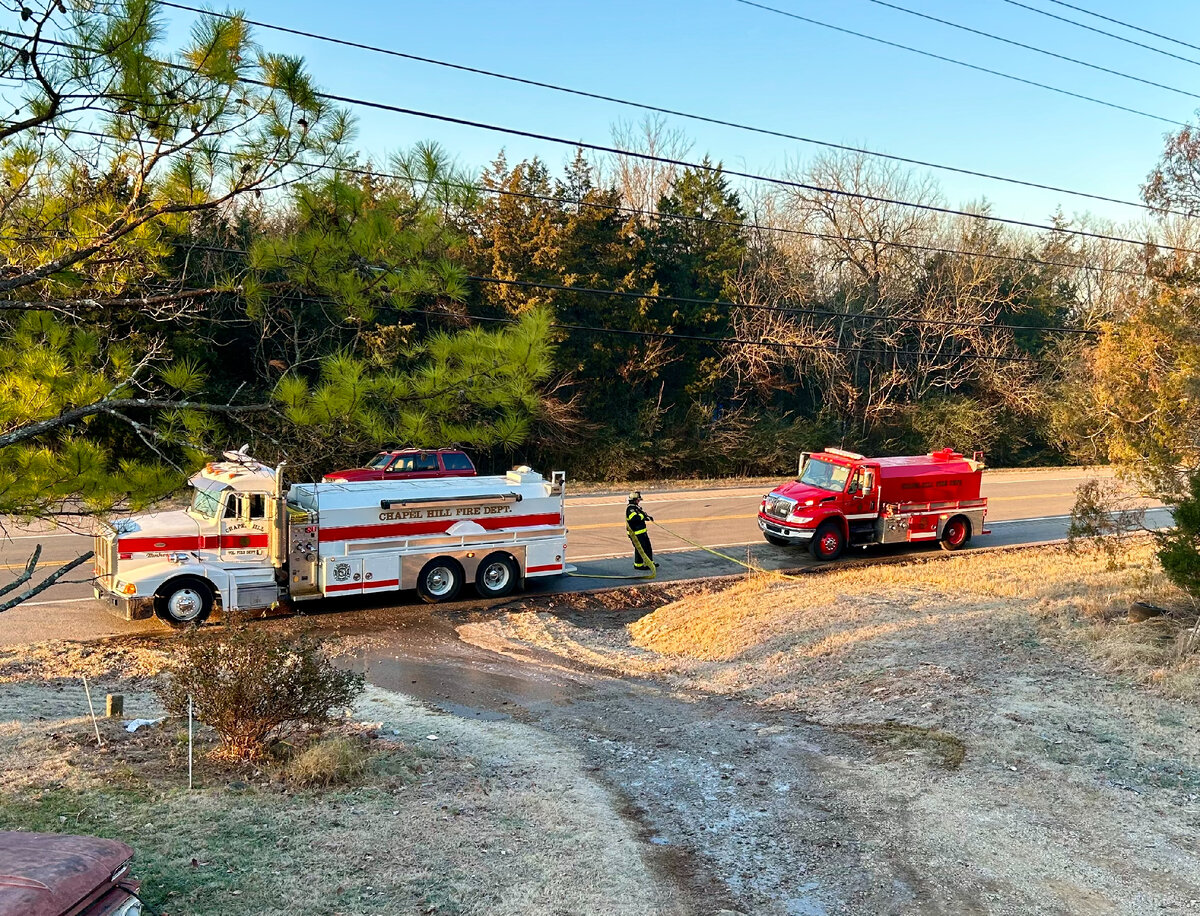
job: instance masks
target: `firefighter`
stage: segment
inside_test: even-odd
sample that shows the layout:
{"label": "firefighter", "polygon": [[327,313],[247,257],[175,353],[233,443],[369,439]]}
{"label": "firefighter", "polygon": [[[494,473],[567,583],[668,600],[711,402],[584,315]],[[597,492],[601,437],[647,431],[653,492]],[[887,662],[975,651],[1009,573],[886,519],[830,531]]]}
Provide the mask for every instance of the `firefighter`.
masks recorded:
{"label": "firefighter", "polygon": [[[626,512],[627,532],[634,547],[633,564],[636,569],[652,569],[653,551],[647,528],[647,522],[654,520],[640,507],[641,497],[640,492],[634,491],[629,494]],[[649,566],[645,560],[652,561]]]}

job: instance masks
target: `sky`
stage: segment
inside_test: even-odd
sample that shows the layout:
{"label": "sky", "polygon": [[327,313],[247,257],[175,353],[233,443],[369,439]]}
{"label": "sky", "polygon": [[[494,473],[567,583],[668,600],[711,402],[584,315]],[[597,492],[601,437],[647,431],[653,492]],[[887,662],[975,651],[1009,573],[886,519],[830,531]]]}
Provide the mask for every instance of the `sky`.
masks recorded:
{"label": "sky", "polygon": [[[1200,101],[1200,52],[1103,22],[1047,0],[1021,2],[1191,58],[1191,62],[1164,56],[1033,13],[1005,0],[894,0],[899,5],[1182,90],[1156,88],[913,17],[869,0],[761,0],[766,5],[1153,114],[1158,121],[892,48],[728,0],[607,0],[595,3],[542,0],[330,3],[311,0],[247,0],[239,7],[250,19],[787,133],[1132,201],[1162,151],[1165,134],[1195,117]],[[642,111],[257,28],[256,39],[269,50],[303,55],[319,87],[330,92],[584,142],[610,144],[615,122],[640,120]],[[567,146],[351,106],[358,120],[357,146],[373,162],[422,140],[435,140],[474,174],[504,149],[510,163],[538,154],[557,171],[573,154]],[[997,216],[1044,223],[1059,207],[1067,216],[1087,212],[1120,222],[1145,218],[1145,210],[933,170],[948,206],[988,200]],[[819,146],[670,117],[694,141],[690,158],[709,156],[739,171],[776,175],[821,153]],[[1190,0],[1070,0],[1076,5],[1200,46],[1200,3]],[[171,35],[180,41],[192,15],[170,11]]]}

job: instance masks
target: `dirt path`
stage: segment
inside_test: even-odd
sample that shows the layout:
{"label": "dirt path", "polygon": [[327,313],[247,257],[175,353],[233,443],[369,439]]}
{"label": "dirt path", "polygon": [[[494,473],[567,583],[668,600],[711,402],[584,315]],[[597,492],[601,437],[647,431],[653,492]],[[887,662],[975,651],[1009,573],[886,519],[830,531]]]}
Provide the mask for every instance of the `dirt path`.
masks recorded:
{"label": "dirt path", "polygon": [[[843,771],[843,760],[871,753],[860,741],[813,724],[797,713],[759,708],[727,697],[685,696],[645,678],[626,678],[535,648],[489,642],[468,618],[435,613],[406,621],[402,654],[389,642],[358,653],[367,678],[385,689],[403,691],[460,716],[482,718],[508,717],[535,726],[582,757],[587,775],[609,790],[645,842],[644,857],[663,879],[675,885],[685,913],[707,916],[724,910],[764,916],[911,912],[912,902],[940,900],[939,908],[919,912],[969,913],[977,910],[970,896],[936,889],[921,871],[895,867],[878,847],[879,832],[873,811],[863,811],[854,800],[856,782]],[[586,615],[594,629],[620,627],[643,611]]]}

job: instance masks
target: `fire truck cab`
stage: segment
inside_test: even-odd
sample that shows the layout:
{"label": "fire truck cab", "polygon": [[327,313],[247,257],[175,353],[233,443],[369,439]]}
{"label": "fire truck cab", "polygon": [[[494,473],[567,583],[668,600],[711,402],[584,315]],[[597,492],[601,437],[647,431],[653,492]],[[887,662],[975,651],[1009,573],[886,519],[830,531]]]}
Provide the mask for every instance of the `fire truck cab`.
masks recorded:
{"label": "fire truck cab", "polygon": [[269,608],[280,602],[413,589],[429,602],[452,600],[469,581],[483,597],[498,597],[513,591],[527,578],[565,573],[566,530],[563,509],[565,477],[557,471],[550,480],[524,466],[501,476],[413,480],[294,484],[283,494],[280,468],[267,467],[242,452],[229,452],[191,478],[192,492],[188,508],[128,518],[96,539],[96,594],[130,620],[156,615],[175,626],[199,623],[218,605],[226,612]]}
{"label": "fire truck cab", "polygon": [[980,497],[983,463],[978,457],[969,459],[949,448],[919,456],[873,458],[836,448],[828,448],[821,452],[802,455],[797,479],[774,489],[763,498],[758,516],[760,529],[768,542],[778,545],[803,544],[817,560],[836,560],[847,546],[929,541],[938,541],[947,551],[964,547],[975,534],[989,534],[985,527],[987,500]]}

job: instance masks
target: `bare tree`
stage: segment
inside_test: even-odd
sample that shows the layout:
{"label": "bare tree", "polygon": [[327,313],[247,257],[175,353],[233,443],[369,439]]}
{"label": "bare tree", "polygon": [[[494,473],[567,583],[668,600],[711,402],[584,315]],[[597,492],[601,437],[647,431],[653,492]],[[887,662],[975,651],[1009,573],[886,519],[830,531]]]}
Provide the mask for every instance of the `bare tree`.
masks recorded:
{"label": "bare tree", "polygon": [[[613,154],[610,158],[609,167],[624,204],[639,213],[641,219],[645,220],[655,213],[660,198],[669,191],[680,169],[671,163]],[[662,114],[647,114],[638,122],[620,120],[612,126],[611,133],[614,144],[621,149],[646,154],[664,159],[681,160],[686,158],[694,145],[681,128],[670,127]]]}

